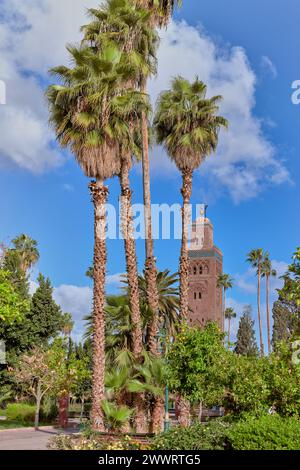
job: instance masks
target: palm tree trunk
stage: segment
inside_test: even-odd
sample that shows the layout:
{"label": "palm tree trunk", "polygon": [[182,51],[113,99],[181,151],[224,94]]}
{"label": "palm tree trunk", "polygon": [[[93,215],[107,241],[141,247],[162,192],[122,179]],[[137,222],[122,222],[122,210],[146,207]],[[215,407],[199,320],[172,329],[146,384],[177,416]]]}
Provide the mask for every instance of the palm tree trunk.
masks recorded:
{"label": "palm tree trunk", "polygon": [[271,351],[271,336],[270,319],[270,315],[269,296],[269,276],[266,276],[266,300],[267,318],[267,325],[268,343],[268,352],[270,355]]}
{"label": "palm tree trunk", "polygon": [[163,431],[164,415],[164,399],[161,397],[156,397],[155,400],[154,409],[153,407],[152,415],[151,432],[158,434],[162,432]]}
{"label": "palm tree trunk", "polygon": [[128,155],[122,159],[122,164],[120,177],[121,193],[121,211],[122,229],[124,240],[127,274],[128,280],[129,296],[132,324],[133,328],[132,332],[133,348],[133,353],[136,359],[139,359],[142,351],[142,334],[142,323],[141,319],[139,295],[138,275],[136,249],[136,245],[133,234],[132,207],[132,192],[130,188],[129,175],[130,155]]}
{"label": "palm tree trunk", "polygon": [[231,327],[231,318],[228,318],[228,349],[230,349],[230,343]]}
{"label": "palm tree trunk", "polygon": [[[136,245],[133,234],[132,211],[132,192],[130,188],[129,175],[130,159],[130,155],[126,155],[122,160],[120,179],[121,191],[121,222],[124,241],[129,293],[129,300],[131,313],[132,329],[132,336],[133,354],[136,361],[140,362],[143,346],[143,337],[139,295],[138,276],[136,249]],[[136,429],[138,433],[144,432],[145,428],[144,411],[144,399],[143,394],[136,394],[134,400]]]}
{"label": "palm tree trunk", "polygon": [[[154,355],[158,356],[158,344],[157,340],[158,328],[158,306],[157,273],[156,260],[154,256],[153,246],[152,227],[151,200],[150,174],[149,151],[149,144],[148,121],[146,113],[142,112],[142,144],[143,182],[144,201],[145,221],[145,248],[146,252],[145,271],[145,276],[147,287],[147,299],[148,305],[152,313],[152,318],[149,325],[148,334],[148,343],[149,351]],[[146,81],[143,81],[141,88],[141,93],[146,93]]]}
{"label": "palm tree trunk", "polygon": [[261,273],[259,269],[258,272],[258,281],[257,296],[258,316],[259,325],[260,343],[260,354],[262,358],[264,356],[264,352],[263,333],[262,328],[261,309],[260,305],[261,291]]}
{"label": "palm tree trunk", "polygon": [[102,181],[98,180],[90,184],[90,188],[93,202],[95,215],[94,228],[94,272],[93,276],[94,280],[93,333],[93,367],[92,390],[92,411],[91,415],[93,429],[100,431],[104,431],[104,422],[102,406],[102,402],[104,398],[105,357],[105,291],[106,269],[107,256],[105,235],[106,227],[106,210],[105,206],[108,198],[108,188],[104,186]]}
{"label": "palm tree trunk", "polygon": [[193,172],[187,170],[183,172],[183,184],[181,192],[183,197],[182,218],[182,242],[181,246],[180,267],[180,309],[181,317],[183,320],[188,318],[189,308],[188,302],[189,276],[189,269],[188,246],[188,233],[190,222],[191,215],[190,212],[190,202],[192,191],[192,180]]}
{"label": "palm tree trunk", "polygon": [[178,419],[179,425],[183,427],[187,427],[190,426],[191,416],[191,409],[190,402],[181,396],[179,398],[179,414]]}

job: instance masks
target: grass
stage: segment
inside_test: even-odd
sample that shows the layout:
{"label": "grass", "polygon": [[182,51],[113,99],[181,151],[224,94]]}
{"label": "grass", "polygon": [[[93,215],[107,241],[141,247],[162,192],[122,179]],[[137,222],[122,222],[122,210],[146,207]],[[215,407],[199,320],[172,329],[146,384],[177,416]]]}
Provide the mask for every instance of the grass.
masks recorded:
{"label": "grass", "polygon": [[21,423],[17,421],[11,421],[7,420],[5,421],[0,421],[0,430],[12,429],[21,428],[27,428],[32,427],[32,424],[28,423],[28,424]]}

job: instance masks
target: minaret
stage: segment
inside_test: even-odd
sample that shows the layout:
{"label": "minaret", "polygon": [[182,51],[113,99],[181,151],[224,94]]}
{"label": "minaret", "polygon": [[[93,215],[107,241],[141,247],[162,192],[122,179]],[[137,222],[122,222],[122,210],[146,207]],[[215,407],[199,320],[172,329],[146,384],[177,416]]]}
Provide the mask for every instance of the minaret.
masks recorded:
{"label": "minaret", "polygon": [[189,320],[190,324],[194,326],[204,326],[206,322],[210,321],[217,322],[222,329],[223,327],[223,317],[222,290],[217,287],[218,276],[223,273],[223,256],[221,250],[214,245],[214,231],[212,223],[207,217],[207,205],[200,212],[200,216],[192,225],[192,233],[189,251],[189,305],[190,309]]}

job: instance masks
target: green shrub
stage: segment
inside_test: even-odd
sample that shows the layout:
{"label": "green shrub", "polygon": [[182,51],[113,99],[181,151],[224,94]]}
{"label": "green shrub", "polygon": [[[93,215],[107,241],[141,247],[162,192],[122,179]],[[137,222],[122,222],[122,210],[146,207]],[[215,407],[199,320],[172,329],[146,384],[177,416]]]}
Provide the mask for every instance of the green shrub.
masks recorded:
{"label": "green shrub", "polygon": [[19,404],[8,404],[6,410],[6,414],[7,420],[20,422],[25,424],[32,423],[34,422],[35,414],[35,406],[27,404],[21,403]]}
{"label": "green shrub", "polygon": [[155,450],[223,450],[225,445],[226,435],[230,425],[225,419],[217,419],[206,424],[197,423],[187,428],[176,427],[168,432],[158,436],[153,440],[152,447]]}
{"label": "green shrub", "polygon": [[253,417],[249,417],[242,421],[233,424],[227,431],[227,448],[234,450],[300,450],[300,419],[293,417],[281,417],[278,415],[264,415],[259,418]]}
{"label": "green shrub", "polygon": [[58,409],[56,401],[57,400],[51,397],[47,396],[46,396],[43,402],[40,413],[40,419],[41,421],[49,423],[55,421],[58,415]]}

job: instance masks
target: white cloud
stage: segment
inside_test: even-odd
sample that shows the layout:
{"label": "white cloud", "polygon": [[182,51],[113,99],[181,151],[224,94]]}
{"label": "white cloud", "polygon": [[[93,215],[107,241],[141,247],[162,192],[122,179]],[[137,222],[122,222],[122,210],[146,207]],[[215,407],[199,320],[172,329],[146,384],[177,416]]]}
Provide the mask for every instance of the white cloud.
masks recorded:
{"label": "white cloud", "polygon": [[106,281],[106,285],[109,287],[121,287],[122,285],[122,281],[125,275],[124,273],[116,273],[118,274],[109,275],[107,276]]}
{"label": "white cloud", "polygon": [[50,67],[65,62],[67,58],[65,43],[77,41],[79,37],[79,26],[84,23],[86,6],[96,7],[99,0],[90,0],[86,2],[81,0],[25,0],[2,0],[1,5],[1,13],[4,20],[0,24],[0,79],[5,82],[7,91],[7,104],[0,107],[0,126],[1,130],[0,151],[0,167],[14,165],[34,173],[40,173],[56,167],[63,163],[62,155],[53,147],[53,135],[48,125],[48,118],[46,102],[44,96],[44,84],[47,79],[47,72]]}
{"label": "white cloud", "polygon": [[276,66],[274,64],[271,59],[267,56],[262,56],[261,63],[263,69],[270,74],[274,79],[277,78],[278,74]]}
{"label": "white cloud", "polygon": [[[265,136],[263,132],[263,122],[255,116],[254,110],[255,106],[256,76],[249,63],[245,50],[240,47],[222,48],[210,37],[202,31],[183,23],[171,23],[170,28],[164,33],[159,53],[159,73],[157,79],[153,80],[150,87],[151,93],[155,101],[160,91],[169,88],[171,78],[179,74],[189,79],[193,79],[197,74],[208,86],[208,95],[223,94],[224,100],[221,106],[221,112],[229,119],[230,125],[228,132],[222,131],[220,137],[220,143],[217,156],[212,156],[203,166],[201,171],[208,180],[212,189],[220,191],[226,189],[235,202],[256,197],[265,187],[289,182],[290,178],[287,170],[277,156],[277,149]],[[155,169],[168,166],[168,173],[173,172],[174,166],[163,162],[162,152],[154,152],[154,158],[153,162]]]}
{"label": "white cloud", "polygon": [[[151,82],[150,91],[154,101],[160,91],[169,87],[170,78],[180,73],[191,80],[196,74],[208,84],[209,94],[221,94],[225,97],[221,110],[230,120],[230,128],[228,132],[222,132],[218,156],[212,158],[203,166],[202,171],[214,192],[227,190],[235,202],[255,197],[267,185],[277,185],[289,181],[289,174],[282,162],[278,160],[276,148],[263,134],[262,122],[254,115],[256,77],[249,64],[245,50],[239,47],[222,48],[210,37],[202,31],[186,24],[173,22],[168,30],[162,32],[162,41],[159,53],[159,77]],[[13,164],[33,172],[42,172],[62,164],[63,160],[60,154],[53,148],[52,136],[47,123],[47,110],[43,94],[48,68],[67,61],[65,43],[79,41],[79,27],[86,21],[85,12],[87,7],[97,7],[100,0],[63,0],[59,1],[47,0],[2,0],[2,8],[5,21],[0,24],[0,78],[6,81],[8,90],[7,105],[0,108],[0,126],[2,130],[0,148],[0,161],[1,165]],[[166,169],[171,174],[175,169],[160,152],[154,152],[156,156],[153,161],[154,166]]]}

